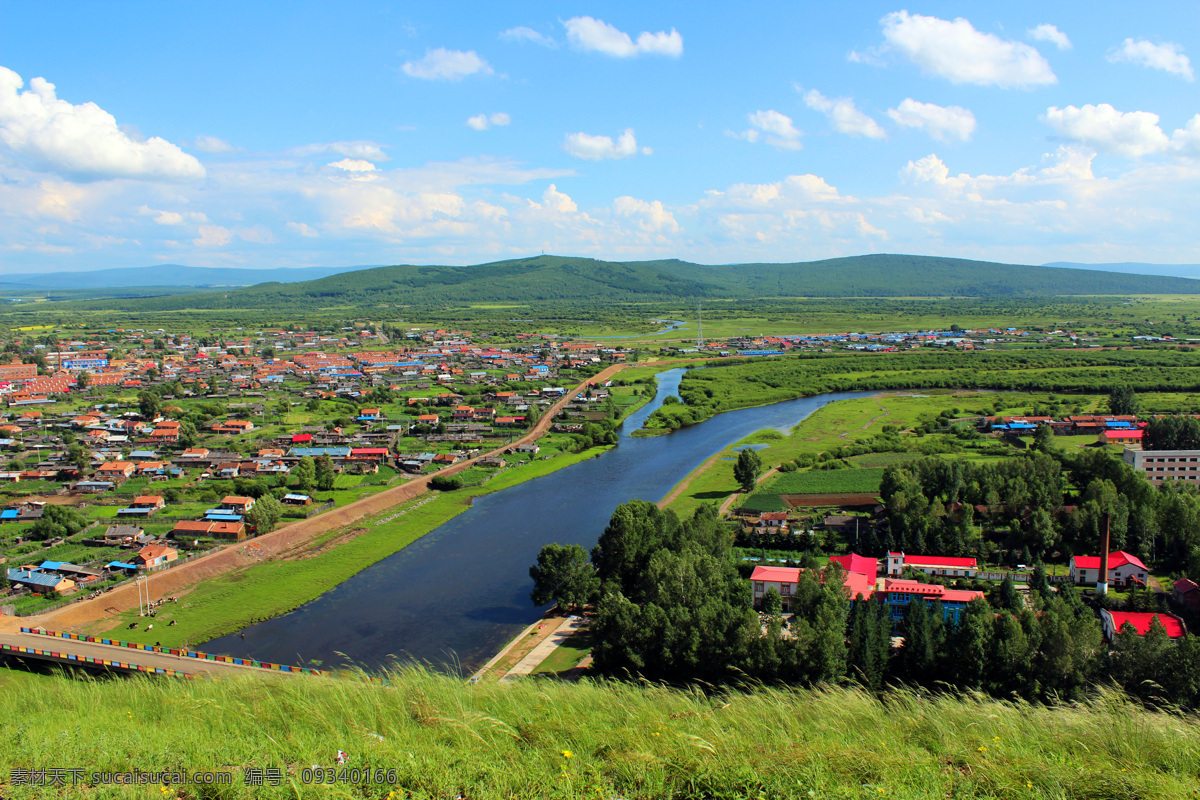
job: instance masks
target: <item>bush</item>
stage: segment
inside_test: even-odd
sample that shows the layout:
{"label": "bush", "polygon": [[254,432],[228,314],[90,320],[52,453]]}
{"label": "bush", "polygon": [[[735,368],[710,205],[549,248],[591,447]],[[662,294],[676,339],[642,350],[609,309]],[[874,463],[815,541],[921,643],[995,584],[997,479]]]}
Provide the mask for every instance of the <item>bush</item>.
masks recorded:
{"label": "bush", "polygon": [[452,491],[463,487],[463,482],[461,478],[457,476],[449,476],[437,475],[430,479],[429,486],[431,489],[439,491]]}

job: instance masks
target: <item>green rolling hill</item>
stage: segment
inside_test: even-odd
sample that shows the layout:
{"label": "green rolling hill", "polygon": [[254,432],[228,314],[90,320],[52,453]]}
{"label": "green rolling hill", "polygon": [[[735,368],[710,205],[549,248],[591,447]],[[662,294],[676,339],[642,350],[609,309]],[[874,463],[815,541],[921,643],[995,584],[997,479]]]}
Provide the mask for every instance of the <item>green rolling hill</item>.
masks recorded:
{"label": "green rolling hill", "polygon": [[313,280],[290,283],[273,282],[224,292],[128,301],[120,305],[129,310],[166,310],[192,308],[231,309],[391,305],[424,307],[481,303],[585,303],[592,305],[673,302],[710,299],[745,300],[774,297],[1039,297],[1073,295],[1200,294],[1200,280],[1052,267],[1027,266],[910,255],[869,255],[810,262],[771,264],[702,265],[678,260],[615,262],[548,255],[469,266],[396,266],[357,270]]}

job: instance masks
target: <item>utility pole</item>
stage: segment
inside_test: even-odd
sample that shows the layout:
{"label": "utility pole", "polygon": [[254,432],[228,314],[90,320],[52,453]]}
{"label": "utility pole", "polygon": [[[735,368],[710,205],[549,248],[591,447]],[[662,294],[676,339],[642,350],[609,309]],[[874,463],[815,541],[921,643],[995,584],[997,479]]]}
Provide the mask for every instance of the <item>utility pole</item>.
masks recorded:
{"label": "utility pole", "polygon": [[698,348],[702,348],[703,344],[702,323],[702,311],[701,302],[698,300],[697,309],[698,316],[697,337],[696,344]]}

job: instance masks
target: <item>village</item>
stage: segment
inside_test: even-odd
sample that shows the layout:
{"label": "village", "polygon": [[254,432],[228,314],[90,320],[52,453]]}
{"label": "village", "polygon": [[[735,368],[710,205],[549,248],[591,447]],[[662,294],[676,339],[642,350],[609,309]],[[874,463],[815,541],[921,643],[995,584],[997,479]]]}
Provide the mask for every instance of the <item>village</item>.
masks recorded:
{"label": "village", "polygon": [[[624,348],[538,340],[519,333],[503,346],[477,345],[468,331],[407,329],[393,342],[372,327],[347,331],[214,332],[199,337],[162,331],[110,331],[59,341],[55,335],[16,337],[7,346],[13,362],[0,365],[0,396],[9,408],[0,430],[4,460],[0,467],[0,558],[7,580],[0,602],[4,614],[28,615],[104,591],[144,573],[165,569],[295,519],[304,519],[513,442],[572,387],[607,364],[625,359]],[[569,403],[546,437],[477,461],[444,488],[481,483],[512,466],[592,444],[585,434],[615,413],[617,391],[624,405],[642,400],[632,390],[595,386]]]}

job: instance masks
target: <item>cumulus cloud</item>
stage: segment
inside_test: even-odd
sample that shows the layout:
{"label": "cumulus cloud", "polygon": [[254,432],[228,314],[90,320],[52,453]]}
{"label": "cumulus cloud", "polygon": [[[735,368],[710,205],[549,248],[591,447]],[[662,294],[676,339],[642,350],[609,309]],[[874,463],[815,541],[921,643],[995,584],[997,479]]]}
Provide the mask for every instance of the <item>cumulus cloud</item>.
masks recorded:
{"label": "cumulus cloud", "polygon": [[290,221],[286,223],[287,227],[302,236],[308,238],[315,238],[319,236],[318,231],[306,223],[301,223]]}
{"label": "cumulus cloud", "polygon": [[563,145],[564,151],[575,157],[586,160],[619,159],[634,156],[638,150],[633,128],[626,128],[615,141],[607,136],[590,135],[582,132],[568,134]]}
{"label": "cumulus cloud", "polygon": [[143,204],[137,211],[140,215],[153,217],[156,224],[170,226],[176,226],[186,223],[204,223],[208,221],[207,216],[200,212],[181,212],[153,209]]}
{"label": "cumulus cloud", "polygon": [[341,155],[351,159],[361,159],[373,162],[386,161],[390,160],[380,144],[368,141],[342,141],[327,143],[317,143],[294,148],[288,152],[292,155],[305,158],[319,155],[330,154]]}
{"label": "cumulus cloud", "polygon": [[1032,46],[976,30],[967,19],[957,17],[954,21],[900,11],[890,13],[881,20],[885,40],[889,47],[914,63],[927,73],[945,78],[953,83],[997,86],[1001,88],[1028,88],[1057,83],[1057,78],[1045,58]]}
{"label": "cumulus cloud", "polygon": [[542,198],[543,198],[542,207],[559,214],[565,214],[577,212],[577,204],[566,194],[558,191],[555,184],[550,184],[544,192]]}
{"label": "cumulus cloud", "polygon": [[467,126],[475,130],[480,131],[486,130],[492,126],[505,126],[510,124],[511,119],[509,114],[502,112],[497,112],[490,115],[482,114],[470,117],[466,122]]}
{"label": "cumulus cloud", "polygon": [[230,243],[233,238],[233,232],[223,226],[209,225],[203,225],[198,228],[199,236],[191,242],[200,247],[221,247]]}
{"label": "cumulus cloud", "polygon": [[613,206],[614,212],[618,215],[636,220],[640,229],[648,233],[676,233],[681,229],[673,214],[663,206],[661,202],[656,200],[649,202],[629,196],[622,196],[615,199]]}
{"label": "cumulus cloud", "polygon": [[976,128],[976,119],[970,110],[957,106],[944,106],[916,101],[911,98],[905,98],[898,106],[887,111],[888,116],[900,126],[920,129],[925,131],[932,137],[940,141],[968,141]]}
{"label": "cumulus cloud", "polygon": [[856,108],[851,98],[827,98],[815,88],[804,93],[804,101],[809,108],[822,112],[828,117],[835,130],[848,135],[879,139],[886,138],[886,133],[872,118]]}
{"label": "cumulus cloud", "polygon": [[748,115],[748,119],[752,127],[740,133],[727,131],[728,135],[753,143],[759,141],[762,134],[766,134],[765,142],[778,149],[800,150],[803,146],[800,140],[802,132],[795,127],[791,118],[775,110],[760,110]]}
{"label": "cumulus cloud", "polygon": [[493,73],[492,67],[473,51],[459,51],[437,48],[427,51],[422,59],[405,62],[401,68],[403,72],[411,77],[427,80],[443,80],[458,81],[474,74],[489,75]]}
{"label": "cumulus cloud", "polygon": [[503,39],[521,42],[528,42],[553,49],[558,47],[558,43],[553,39],[533,29],[526,26],[517,26],[503,31],[499,36]]}
{"label": "cumulus cloud", "polygon": [[123,178],[156,181],[188,181],[204,178],[205,170],[198,160],[162,138],[154,137],[142,141],[132,138],[118,126],[114,117],[92,102],[74,105],[57,97],[54,85],[40,77],[31,79],[29,90],[21,91],[24,84],[21,76],[9,69],[0,66],[0,141],[10,149],[30,159],[40,166],[72,178],[95,179]]}
{"label": "cumulus cloud", "polygon": [[1134,158],[1164,151],[1169,147],[1169,140],[1158,124],[1159,115],[1143,111],[1122,112],[1105,103],[1096,105],[1087,104],[1081,107],[1069,106],[1062,109],[1050,106],[1043,118],[1057,133],[1072,141],[1083,144],[1103,152]]}
{"label": "cumulus cloud", "polygon": [[369,161],[361,159],[354,159],[346,158],[339,161],[328,164],[328,166],[349,172],[359,173],[376,171],[377,167]]}
{"label": "cumulus cloud", "polygon": [[1028,36],[1035,41],[1044,41],[1052,43],[1060,50],[1067,50],[1072,48],[1072,44],[1067,36],[1054,25],[1050,24],[1041,24],[1033,28],[1028,30]]}
{"label": "cumulus cloud", "polygon": [[1194,81],[1194,71],[1187,56],[1183,54],[1183,47],[1174,43],[1155,44],[1147,40],[1126,38],[1120,47],[1109,54],[1107,59],[1111,62],[1126,62],[1149,68],[1161,70],[1189,81]]}
{"label": "cumulus cloud", "polygon": [[230,152],[235,149],[231,144],[215,136],[201,135],[196,137],[192,145],[196,149],[204,152],[216,154]]}
{"label": "cumulus cloud", "polygon": [[568,40],[579,49],[598,52],[614,57],[627,58],[643,55],[681,56],[683,51],[683,38],[673,27],[670,33],[661,31],[656,33],[642,32],[635,41],[630,35],[603,21],[589,16],[582,16],[567,20],[563,23],[566,28]]}

